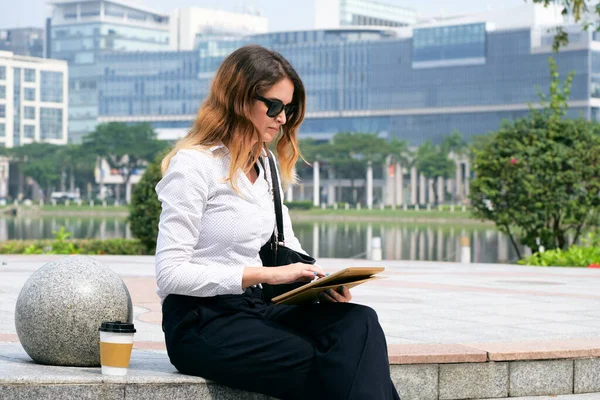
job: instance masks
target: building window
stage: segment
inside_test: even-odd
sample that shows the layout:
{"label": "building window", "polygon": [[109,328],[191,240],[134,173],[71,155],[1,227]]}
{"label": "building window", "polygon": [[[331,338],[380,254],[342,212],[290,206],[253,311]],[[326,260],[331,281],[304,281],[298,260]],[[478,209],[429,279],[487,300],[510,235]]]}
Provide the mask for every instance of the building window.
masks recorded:
{"label": "building window", "polygon": [[24,137],[33,139],[35,136],[35,126],[33,125],[24,125]]}
{"label": "building window", "polygon": [[123,17],[125,13],[125,9],[123,7],[113,4],[109,3],[105,3],[105,15],[109,16],[118,17],[122,18]]}
{"label": "building window", "polygon": [[5,80],[6,78],[6,67],[4,66],[0,66],[0,80]]}
{"label": "building window", "polygon": [[24,119],[33,120],[35,119],[35,107],[26,107],[28,106],[24,107]]}
{"label": "building window", "polygon": [[0,85],[0,99],[5,99],[6,97],[6,87],[4,85]]}
{"label": "building window", "polygon": [[474,24],[414,29],[413,37],[413,62],[424,62],[450,60],[469,58],[481,58],[485,57],[485,47],[486,37],[485,24],[481,23]]}
{"label": "building window", "polygon": [[40,110],[40,139],[58,139],[62,138],[63,134],[63,126],[62,122],[63,118],[63,109],[48,108],[42,107]]}
{"label": "building window", "polygon": [[35,70],[33,69],[24,69],[24,78],[25,82],[35,82]]}
{"label": "building window", "polygon": [[63,102],[63,74],[60,72],[45,71],[41,71],[40,100],[43,102]]}
{"label": "building window", "polygon": [[63,7],[63,18],[66,19],[76,19],[77,17],[77,5],[67,5]]}
{"label": "building window", "polygon": [[5,126],[5,124],[4,123],[0,123],[0,137],[6,137]]}
{"label": "building window", "polygon": [[127,18],[132,20],[145,21],[147,17],[147,13],[146,15],[145,13],[132,10],[128,10],[127,14]]}
{"label": "building window", "polygon": [[6,114],[5,106],[4,104],[0,104],[0,118],[4,118],[6,117],[5,113]]}
{"label": "building window", "polygon": [[27,101],[35,101],[35,88],[24,88],[24,99]]}
{"label": "building window", "polygon": [[80,3],[80,15],[82,18],[99,16],[100,14],[100,2],[95,2],[97,3]]}

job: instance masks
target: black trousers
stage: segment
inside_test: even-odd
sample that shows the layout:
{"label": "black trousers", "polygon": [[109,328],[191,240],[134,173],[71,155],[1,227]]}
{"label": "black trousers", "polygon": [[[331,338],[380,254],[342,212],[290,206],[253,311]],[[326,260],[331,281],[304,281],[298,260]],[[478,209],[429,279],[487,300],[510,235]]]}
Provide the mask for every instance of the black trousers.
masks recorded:
{"label": "black trousers", "polygon": [[182,373],[198,376],[235,388],[264,394],[282,399],[371,399],[375,400],[400,399],[391,381],[386,340],[374,310],[365,306],[349,303],[328,303],[297,306],[289,305],[276,305],[262,300],[262,289],[249,287],[243,295],[227,295],[204,298],[175,295],[168,295],[163,304],[163,327],[170,362]]}

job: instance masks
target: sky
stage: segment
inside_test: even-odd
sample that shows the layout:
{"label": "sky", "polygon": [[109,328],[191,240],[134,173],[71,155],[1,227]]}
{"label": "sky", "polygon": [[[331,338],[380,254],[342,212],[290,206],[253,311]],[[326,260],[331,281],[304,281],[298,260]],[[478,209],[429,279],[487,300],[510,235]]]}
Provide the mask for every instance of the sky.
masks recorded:
{"label": "sky", "polygon": [[[144,5],[158,11],[166,12],[174,8],[194,6],[223,9],[230,11],[238,11],[245,7],[250,7],[260,10],[264,16],[269,19],[269,30],[274,31],[300,29],[310,29],[313,25],[312,9],[300,6],[305,0],[129,0],[130,2]],[[523,4],[525,0],[419,0],[385,0],[388,2],[415,9],[419,14],[426,16],[437,15],[441,13],[450,14],[481,11],[514,7]],[[50,0],[0,0],[0,28],[27,27],[31,26],[43,27],[45,18],[49,16],[50,8],[47,4]]]}

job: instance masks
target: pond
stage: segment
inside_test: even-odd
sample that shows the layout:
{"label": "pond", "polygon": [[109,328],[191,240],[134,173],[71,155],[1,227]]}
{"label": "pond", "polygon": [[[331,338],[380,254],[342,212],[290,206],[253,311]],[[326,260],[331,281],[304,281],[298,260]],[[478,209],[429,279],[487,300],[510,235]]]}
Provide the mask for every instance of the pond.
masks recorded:
{"label": "pond", "polygon": [[[479,226],[466,228],[462,225],[444,224],[402,224],[351,222],[302,222],[294,222],[294,230],[304,249],[315,257],[365,259],[371,256],[373,238],[379,237],[381,241],[382,259],[391,260],[460,261],[460,237],[469,237],[472,262],[492,263],[503,262],[516,262],[517,256],[508,238],[503,234],[488,226]],[[54,238],[53,231],[58,231],[62,225],[73,234],[72,238],[96,238],[100,239],[119,238],[133,238],[127,220],[121,217],[84,217],[25,216],[21,217],[0,217],[0,240]]]}

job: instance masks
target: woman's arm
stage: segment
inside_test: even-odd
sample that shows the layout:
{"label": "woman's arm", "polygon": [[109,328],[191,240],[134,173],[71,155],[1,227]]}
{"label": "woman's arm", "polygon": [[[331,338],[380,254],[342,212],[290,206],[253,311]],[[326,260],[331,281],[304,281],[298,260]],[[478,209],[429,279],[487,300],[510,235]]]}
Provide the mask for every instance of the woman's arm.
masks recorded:
{"label": "woman's arm", "polygon": [[260,283],[277,284],[281,284],[299,281],[303,281],[308,282],[312,280],[316,277],[324,277],[325,275],[323,271],[319,266],[301,263],[292,264],[278,267],[249,267],[245,268],[242,281],[242,287],[246,288]]}
{"label": "woman's arm", "polygon": [[292,282],[298,280],[310,280],[317,276],[324,276],[322,269],[316,265],[298,264],[276,268],[270,267],[235,265],[204,265],[191,261],[195,245],[197,244],[202,223],[202,217],[211,188],[212,183],[210,159],[205,159],[195,154],[195,150],[182,150],[173,157],[168,170],[156,187],[156,191],[162,204],[156,253],[156,277],[159,290],[166,294],[178,294],[201,297],[207,297],[224,294],[242,293],[245,288],[261,283],[275,284]]}
{"label": "woman's arm", "polygon": [[198,155],[196,150],[182,150],[172,158],[168,169],[163,178],[156,186],[158,197],[162,204],[156,250],[156,278],[160,292],[202,297],[243,292],[242,283],[245,265],[204,265],[191,261],[193,255],[194,247],[197,243],[202,225],[202,218],[212,184],[211,170],[215,167],[211,166],[211,158]]}

